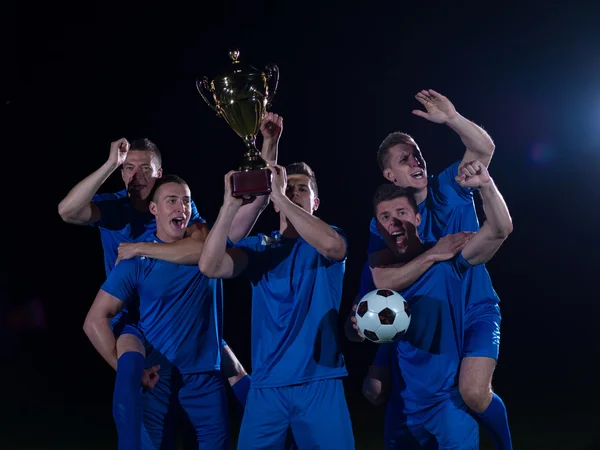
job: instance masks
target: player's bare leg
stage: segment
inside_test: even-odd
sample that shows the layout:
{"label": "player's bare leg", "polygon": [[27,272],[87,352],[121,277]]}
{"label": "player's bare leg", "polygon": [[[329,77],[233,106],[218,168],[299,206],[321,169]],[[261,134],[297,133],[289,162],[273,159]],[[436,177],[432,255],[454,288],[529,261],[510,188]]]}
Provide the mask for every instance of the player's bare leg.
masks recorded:
{"label": "player's bare leg", "polygon": [[496,364],[496,360],[488,357],[463,357],[461,364],[459,378],[459,391],[465,403],[475,414],[492,439],[497,450],[503,450],[512,449],[512,445],[505,407],[501,399],[492,391],[492,379]]}
{"label": "player's bare leg", "polygon": [[123,334],[118,337],[116,342],[117,352],[117,358],[120,358],[124,353],[129,352],[136,352],[141,354],[145,359],[145,350],[144,346],[138,337],[134,335],[130,334]]}
{"label": "player's bare leg", "polygon": [[492,400],[493,395],[492,386],[492,378],[496,366],[496,362],[493,358],[483,357],[465,357],[462,361],[460,369],[459,380],[459,391],[464,401],[470,409],[478,413],[483,413],[487,408]]}

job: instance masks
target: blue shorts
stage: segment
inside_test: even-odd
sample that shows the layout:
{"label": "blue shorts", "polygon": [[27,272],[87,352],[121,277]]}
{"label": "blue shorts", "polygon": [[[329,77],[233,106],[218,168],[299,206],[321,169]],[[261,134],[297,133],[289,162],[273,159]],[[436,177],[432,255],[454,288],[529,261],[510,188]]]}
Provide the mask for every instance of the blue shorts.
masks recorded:
{"label": "blue shorts", "polygon": [[133,311],[125,308],[110,321],[110,326],[116,338],[125,334],[130,334],[136,336],[142,343],[145,347],[145,340],[141,331],[138,325],[139,317],[139,313]]}
{"label": "blue shorts", "polygon": [[223,450],[229,450],[229,420],[227,399],[222,373],[217,371],[193,374],[179,374],[175,368],[164,370],[161,365],[160,377],[155,389],[144,391],[143,396],[144,413],[143,424],[148,434],[151,445],[144,441],[144,449],[175,449],[177,442],[177,422],[181,417],[182,412],[186,415],[195,430],[198,444],[200,448]]}
{"label": "blue shorts", "polygon": [[342,379],[329,379],[285,387],[265,388],[250,387],[238,441],[238,450],[272,449],[276,450],[285,448],[288,429],[291,429],[298,448],[318,448],[324,450],[354,450],[355,446],[351,421],[345,397]]}
{"label": "blue shorts", "polygon": [[454,396],[421,411],[407,415],[402,412],[395,412],[388,406],[386,413],[384,437],[386,450],[479,450],[479,430],[477,421],[470,415],[466,406],[459,396]]}
{"label": "blue shorts", "polygon": [[497,360],[499,353],[501,316],[499,306],[492,304],[477,305],[467,311],[465,315],[464,344],[462,357],[488,357]]}

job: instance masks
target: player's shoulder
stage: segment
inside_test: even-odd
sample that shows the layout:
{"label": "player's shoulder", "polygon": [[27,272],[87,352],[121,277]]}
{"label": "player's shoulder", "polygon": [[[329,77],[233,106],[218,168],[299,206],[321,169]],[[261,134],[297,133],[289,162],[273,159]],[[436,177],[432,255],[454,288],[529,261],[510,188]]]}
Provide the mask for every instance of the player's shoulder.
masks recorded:
{"label": "player's shoulder", "polygon": [[98,193],[93,196],[92,200],[93,202],[108,201],[126,201],[128,197],[127,196],[127,192],[124,188],[123,190],[117,192],[109,193]]}
{"label": "player's shoulder", "polygon": [[339,227],[334,225],[330,225],[335,231],[343,236],[347,235],[346,234],[343,229]]}
{"label": "player's shoulder", "polygon": [[450,181],[450,180],[454,180],[458,173],[458,169],[462,161],[458,160],[455,161],[440,172],[436,174],[433,174],[428,177],[430,182],[439,183],[441,182],[446,183]]}
{"label": "player's shoulder", "polygon": [[255,250],[261,249],[259,248],[263,247],[268,246],[269,242],[268,241],[268,236],[262,233],[258,233],[260,234],[245,237],[236,243],[231,246],[237,248],[247,248]]}
{"label": "player's shoulder", "polygon": [[140,265],[143,257],[136,257],[119,261],[113,268],[110,273],[109,276],[110,279],[116,279],[121,278],[129,274],[137,272]]}

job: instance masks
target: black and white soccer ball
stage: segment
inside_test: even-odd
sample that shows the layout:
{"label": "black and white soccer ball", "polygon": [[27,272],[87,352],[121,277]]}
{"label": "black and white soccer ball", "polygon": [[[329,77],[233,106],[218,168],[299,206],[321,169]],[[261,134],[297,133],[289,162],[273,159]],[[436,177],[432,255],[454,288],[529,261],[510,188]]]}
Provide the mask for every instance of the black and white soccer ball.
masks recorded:
{"label": "black and white soccer ball", "polygon": [[365,337],[371,341],[377,343],[388,343],[395,342],[405,334],[409,326],[411,318],[408,304],[404,298],[398,293],[389,289],[376,289],[366,294],[359,302],[355,314],[358,327]]}

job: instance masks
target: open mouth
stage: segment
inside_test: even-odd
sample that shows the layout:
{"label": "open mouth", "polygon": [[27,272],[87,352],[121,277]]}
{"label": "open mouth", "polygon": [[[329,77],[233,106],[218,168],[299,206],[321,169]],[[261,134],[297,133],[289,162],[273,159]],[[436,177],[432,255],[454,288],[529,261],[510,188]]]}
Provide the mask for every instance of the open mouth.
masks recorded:
{"label": "open mouth", "polygon": [[412,177],[416,179],[422,179],[424,176],[424,172],[423,170],[419,170],[412,173],[411,174]]}
{"label": "open mouth", "polygon": [[172,219],[171,222],[175,227],[180,229],[184,228],[185,224],[185,218],[183,217],[176,217]]}

